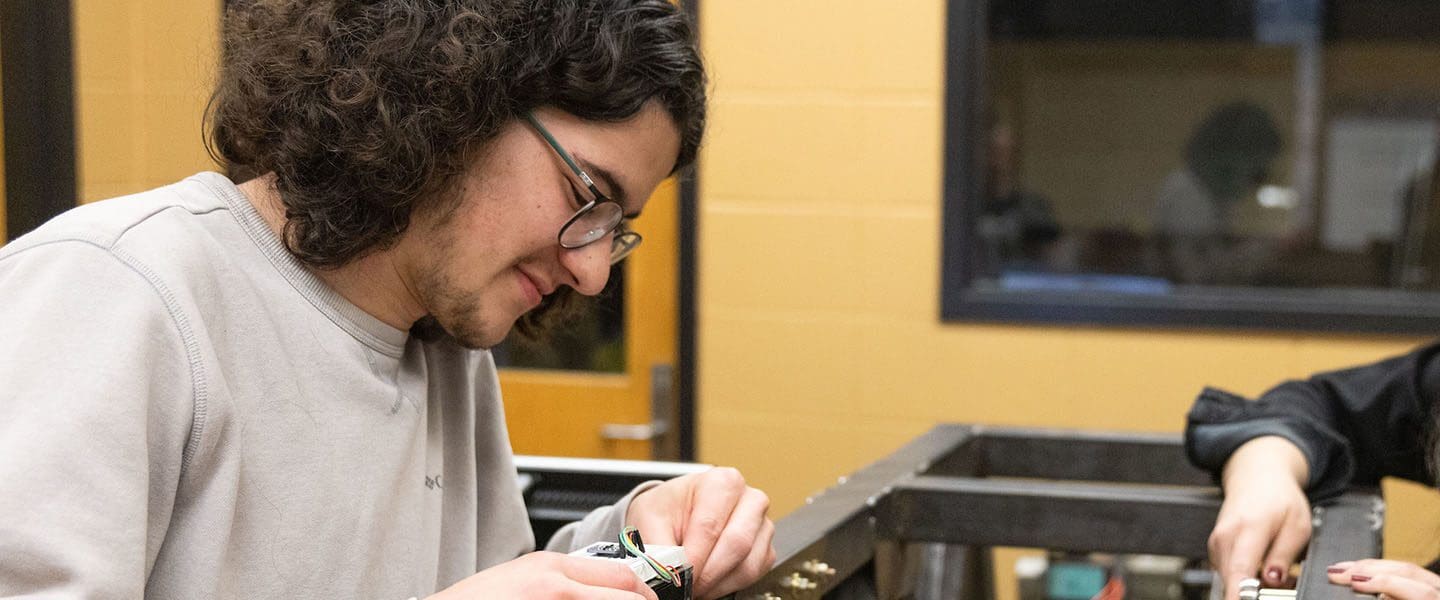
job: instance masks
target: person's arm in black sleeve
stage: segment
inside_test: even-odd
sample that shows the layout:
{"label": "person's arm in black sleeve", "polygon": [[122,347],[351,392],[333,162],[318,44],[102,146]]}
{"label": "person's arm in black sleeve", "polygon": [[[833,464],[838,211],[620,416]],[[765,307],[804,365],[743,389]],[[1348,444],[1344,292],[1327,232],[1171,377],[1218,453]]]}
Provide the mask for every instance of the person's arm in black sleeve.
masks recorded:
{"label": "person's arm in black sleeve", "polygon": [[1210,562],[1223,577],[1224,600],[1238,600],[1238,581],[1259,576],[1266,587],[1281,586],[1312,535],[1312,505],[1337,495],[1353,484],[1373,484],[1384,474],[1424,479],[1424,432],[1429,430],[1430,395],[1440,388],[1440,362],[1436,358],[1438,346],[1430,345],[1403,356],[1360,367],[1319,374],[1303,381],[1290,381],[1270,390],[1255,403],[1211,388],[1202,393],[1189,415],[1185,445],[1191,461],[1215,474],[1225,494],[1208,542]]}
{"label": "person's arm in black sleeve", "polygon": [[1426,466],[1427,440],[1434,430],[1430,398],[1440,390],[1440,344],[1432,343],[1408,354],[1364,366],[1318,374],[1306,380],[1286,382],[1265,393],[1257,403],[1210,387],[1203,391],[1189,413],[1185,441],[1187,453],[1194,464],[1219,475],[1232,453],[1244,443],[1259,436],[1276,435],[1291,441],[1305,456],[1310,468],[1305,488],[1312,501],[1329,499],[1353,484],[1374,485],[1384,476],[1396,476],[1434,484]]}

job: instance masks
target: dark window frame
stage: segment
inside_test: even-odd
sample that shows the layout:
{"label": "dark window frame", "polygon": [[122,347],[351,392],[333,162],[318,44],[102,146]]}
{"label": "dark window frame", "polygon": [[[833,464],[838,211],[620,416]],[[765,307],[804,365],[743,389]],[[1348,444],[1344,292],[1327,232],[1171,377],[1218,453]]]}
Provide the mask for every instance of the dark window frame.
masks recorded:
{"label": "dark window frame", "polygon": [[1016,291],[981,289],[971,285],[975,275],[968,252],[982,187],[984,156],[972,141],[983,138],[987,75],[983,57],[988,39],[988,0],[952,0],[947,7],[947,20],[944,137],[941,314],[942,321],[1016,322],[1020,323],[1211,328],[1417,334],[1440,333],[1440,294],[1386,289],[1301,289],[1218,287],[1199,289],[1176,295],[1148,295],[1090,291]]}

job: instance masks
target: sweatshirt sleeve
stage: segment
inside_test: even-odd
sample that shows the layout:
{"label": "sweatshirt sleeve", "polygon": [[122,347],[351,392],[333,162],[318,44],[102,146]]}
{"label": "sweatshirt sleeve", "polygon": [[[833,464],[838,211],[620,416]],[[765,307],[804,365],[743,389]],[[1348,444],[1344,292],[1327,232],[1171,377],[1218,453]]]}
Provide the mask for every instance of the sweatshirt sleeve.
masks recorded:
{"label": "sweatshirt sleeve", "polygon": [[0,254],[0,442],[0,565],[0,597],[31,595],[96,598],[138,598],[144,596],[146,579],[165,534],[194,420],[197,376],[178,325],[184,318],[168,309],[164,294],[139,265],[89,242],[66,241],[41,244]]}
{"label": "sweatshirt sleeve", "polygon": [[1431,344],[1407,354],[1364,366],[1317,374],[1305,380],[1288,381],[1270,390],[1255,402],[1210,387],[1202,392],[1189,413],[1185,439],[1186,450],[1192,462],[1218,476],[1229,457],[1243,442],[1265,435],[1278,435],[1294,443],[1308,460],[1310,477],[1305,489],[1313,501],[1322,501],[1336,496],[1352,485],[1376,485],[1384,476],[1396,476],[1433,485],[1434,479],[1426,467],[1428,450],[1435,429],[1430,400],[1440,389],[1440,344]]}
{"label": "sweatshirt sleeve", "polygon": [[629,505],[635,496],[660,484],[660,481],[647,481],[633,489],[613,505],[599,508],[592,511],[579,521],[570,523],[560,528],[546,544],[546,550],[561,552],[571,552],[599,541],[616,541],[624,526],[625,519]]}

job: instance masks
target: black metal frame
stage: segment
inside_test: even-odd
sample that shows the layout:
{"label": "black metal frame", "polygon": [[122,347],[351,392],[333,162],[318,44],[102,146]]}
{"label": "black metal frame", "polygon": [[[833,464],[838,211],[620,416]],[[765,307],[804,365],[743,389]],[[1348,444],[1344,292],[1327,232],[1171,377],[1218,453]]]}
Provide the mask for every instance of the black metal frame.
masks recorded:
{"label": "black metal frame", "polygon": [[974,275],[969,253],[971,226],[977,218],[984,156],[974,147],[975,140],[985,139],[982,120],[987,77],[983,55],[988,38],[988,0],[953,0],[948,3],[944,146],[944,208],[941,316],[942,320],[1087,324],[1371,332],[1413,334],[1440,333],[1440,294],[1394,290],[1368,290],[1216,288],[1176,295],[1153,296],[1102,292],[1058,292],[989,290],[972,287]]}
{"label": "black metal frame", "polygon": [[[696,456],[695,410],[697,327],[696,320],[697,288],[696,267],[698,263],[698,169],[693,167],[681,175],[680,182],[678,219],[679,249],[678,300],[677,412],[678,460],[693,461]],[[691,17],[696,26],[696,43],[699,43],[699,24],[701,16],[701,0],[681,0],[680,5]]]}
{"label": "black metal frame", "polygon": [[[1161,554],[1198,559],[1206,557],[1206,542],[1220,505],[1220,495],[1207,474],[1187,465],[1179,436],[940,425],[894,453],[844,479],[776,524],[777,565],[762,581],[734,596],[740,600],[814,598],[833,592],[873,598],[930,597],[936,589],[971,600],[993,599],[987,548],[993,546],[1036,547],[1062,551]],[[1353,492],[1316,510],[1316,525],[1307,556],[1314,565],[1379,556],[1384,504],[1371,492]],[[1298,589],[1299,600],[1354,600],[1350,589],[1329,584],[1323,568],[1303,571]]]}

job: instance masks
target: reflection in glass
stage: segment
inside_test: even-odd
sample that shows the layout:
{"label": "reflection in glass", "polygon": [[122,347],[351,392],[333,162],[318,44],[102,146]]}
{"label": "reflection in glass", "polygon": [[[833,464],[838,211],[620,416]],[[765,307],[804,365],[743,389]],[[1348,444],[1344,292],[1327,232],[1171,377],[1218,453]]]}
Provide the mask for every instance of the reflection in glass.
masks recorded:
{"label": "reflection in glass", "polygon": [[988,264],[1002,265],[1007,269],[1045,270],[1056,263],[1057,243],[1060,237],[1060,229],[1048,199],[1019,185],[1016,160],[1018,148],[1013,130],[1007,123],[994,122],[990,133],[983,204],[977,227]]}
{"label": "reflection in glass", "polygon": [[1238,224],[1248,216],[1245,208],[1254,202],[1264,206],[1259,193],[1283,144],[1273,119],[1266,110],[1254,104],[1242,101],[1221,105],[1204,118],[1184,146],[1183,164],[1165,177],[1156,198],[1152,227],[1158,254],[1159,273],[1170,280],[1194,284],[1243,284],[1252,282],[1259,273],[1269,268],[1279,246],[1271,236],[1240,235]]}
{"label": "reflection in glass", "polygon": [[1440,190],[1434,174],[1440,111],[1440,9],[1425,3],[1390,4],[1348,0],[1232,0],[1212,3],[1183,0],[991,0],[980,113],[983,134],[972,142],[983,159],[967,249],[974,285],[983,288],[1085,290],[1174,295],[1208,287],[1440,289]]}

